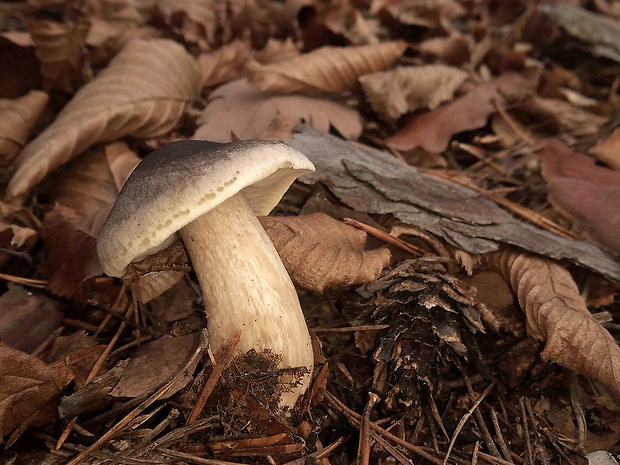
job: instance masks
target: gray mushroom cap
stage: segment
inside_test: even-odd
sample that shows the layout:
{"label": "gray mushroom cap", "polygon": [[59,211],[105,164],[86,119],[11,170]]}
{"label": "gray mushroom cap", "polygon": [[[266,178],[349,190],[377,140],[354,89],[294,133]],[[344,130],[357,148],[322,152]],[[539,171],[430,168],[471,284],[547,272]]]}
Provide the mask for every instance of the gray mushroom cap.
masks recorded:
{"label": "gray mushroom cap", "polygon": [[279,142],[252,140],[220,144],[213,142],[194,140],[185,140],[164,145],[147,156],[135,169],[123,187],[99,234],[97,246],[98,255],[104,272],[110,276],[121,277],[127,265],[134,261],[138,261],[168,246],[172,241],[177,231],[239,192],[243,193],[256,215],[266,215],[273,209],[296,178],[302,174],[314,171],[314,166],[305,156],[295,149]]}

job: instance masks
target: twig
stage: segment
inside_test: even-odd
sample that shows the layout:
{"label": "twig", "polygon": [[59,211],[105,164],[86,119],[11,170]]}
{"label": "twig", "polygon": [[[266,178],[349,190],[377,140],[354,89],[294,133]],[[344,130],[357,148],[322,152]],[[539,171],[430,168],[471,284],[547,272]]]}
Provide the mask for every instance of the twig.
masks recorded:
{"label": "twig", "polygon": [[[409,443],[396,436],[382,428],[373,422],[369,422],[369,427],[381,436],[414,453],[437,465],[443,465],[443,462],[425,451],[420,447]],[[324,394],[327,401],[338,411],[343,414],[357,427],[359,427],[361,423],[361,415],[347,407],[345,404],[328,391],[324,390]]]}
{"label": "twig", "polygon": [[392,236],[385,232],[379,229],[350,218],[344,218],[342,221],[346,224],[358,228],[382,241],[395,246],[406,252],[410,253],[417,256],[421,256],[425,254],[425,251],[417,247],[402,240]]}
{"label": "twig", "polygon": [[201,337],[201,343],[187,363],[173,378],[154,393],[153,395],[143,402],[106,432],[94,443],[81,452],[74,458],[65,465],[77,465],[84,459],[89,456],[91,452],[98,450],[104,444],[119,433],[136,417],[145,409],[151,405],[164,395],[169,389],[173,385],[184,376],[189,369],[200,356],[205,352],[207,344],[206,339],[206,331],[203,330]]}
{"label": "twig", "polygon": [[529,435],[529,430],[526,410],[525,406],[524,397],[521,397],[519,401],[520,405],[523,425],[523,432],[524,438],[526,445],[526,459],[525,463],[528,465],[534,465],[533,457],[532,448]]}
{"label": "twig", "polygon": [[497,414],[494,408],[491,408],[491,415],[492,423],[494,427],[496,435],[496,439],[499,445],[499,447],[505,459],[510,462],[513,463],[510,452],[504,440],[502,432],[499,423],[498,419]]}
{"label": "twig", "polygon": [[368,465],[370,457],[371,439],[370,440],[371,432],[369,425],[371,421],[370,416],[373,408],[377,401],[379,401],[379,396],[373,393],[370,393],[368,402],[364,409],[360,426],[359,442],[358,449],[357,459],[356,463],[359,465]]}
{"label": "twig", "polygon": [[344,333],[362,331],[377,331],[389,328],[389,324],[379,324],[377,325],[367,325],[351,326],[336,328],[311,328],[315,334],[327,333]]}
{"label": "twig", "polygon": [[28,286],[40,288],[45,288],[48,282],[47,280],[44,280],[27,278],[0,273],[0,279],[14,283],[23,285]]}
{"label": "twig", "polygon": [[181,459],[188,462],[201,465],[239,465],[238,463],[198,457],[188,453],[176,451],[168,449],[160,449],[161,452],[171,457]]}
{"label": "twig", "polygon": [[[484,399],[492,389],[494,387],[494,383],[491,383],[482,393],[469,410],[463,416],[459,422],[454,432],[447,451],[442,464],[446,465],[450,456],[455,443],[457,438],[468,419],[476,412],[479,405]],[[471,393],[470,395],[473,401],[473,396]]]}
{"label": "twig", "polygon": [[582,405],[578,391],[577,375],[572,372],[570,373],[569,392],[571,404],[578,428],[578,439],[580,448],[584,448],[586,438],[587,430],[585,415],[585,412]]}
{"label": "twig", "polygon": [[496,110],[508,125],[517,135],[520,139],[528,145],[532,147],[535,143],[535,140],[523,130],[520,124],[513,118],[508,113],[504,107],[493,100],[493,104]]}
{"label": "twig", "polygon": [[477,465],[478,461],[480,445],[480,441],[476,441],[472,455],[471,464],[472,465]]}

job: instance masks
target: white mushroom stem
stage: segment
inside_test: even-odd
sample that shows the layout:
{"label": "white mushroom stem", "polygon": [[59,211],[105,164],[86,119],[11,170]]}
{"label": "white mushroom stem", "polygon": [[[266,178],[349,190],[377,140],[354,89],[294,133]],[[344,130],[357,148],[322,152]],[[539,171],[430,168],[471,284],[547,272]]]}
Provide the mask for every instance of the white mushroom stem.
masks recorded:
{"label": "white mushroom stem", "polygon": [[300,385],[284,393],[280,405],[292,407],[298,398],[308,388],[313,362],[313,356],[309,334],[295,288],[272,243],[253,212],[243,194],[239,193],[219,205],[180,230],[180,234],[187,249],[204,296],[211,348],[216,356],[238,331],[242,331],[236,352],[242,354],[254,348],[258,353],[268,349],[282,358],[280,368],[303,367],[308,369],[308,374],[304,376]]}

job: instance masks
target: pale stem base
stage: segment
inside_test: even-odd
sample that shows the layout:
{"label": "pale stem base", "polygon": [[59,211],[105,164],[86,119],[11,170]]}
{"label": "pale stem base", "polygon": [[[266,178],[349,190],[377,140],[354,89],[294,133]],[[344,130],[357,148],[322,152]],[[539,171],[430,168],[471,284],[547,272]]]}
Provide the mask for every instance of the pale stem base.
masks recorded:
{"label": "pale stem base", "polygon": [[[188,252],[204,296],[211,349],[216,356],[238,331],[242,330],[241,338],[236,350],[240,355],[254,348],[259,353],[267,349],[282,357],[280,367],[307,367],[311,372],[313,365],[313,356],[310,337],[295,288],[275,248],[241,192],[227,200],[214,209],[183,228],[180,233]],[[301,385],[284,394],[281,405],[292,407],[300,395],[308,388],[311,373],[303,377]]]}

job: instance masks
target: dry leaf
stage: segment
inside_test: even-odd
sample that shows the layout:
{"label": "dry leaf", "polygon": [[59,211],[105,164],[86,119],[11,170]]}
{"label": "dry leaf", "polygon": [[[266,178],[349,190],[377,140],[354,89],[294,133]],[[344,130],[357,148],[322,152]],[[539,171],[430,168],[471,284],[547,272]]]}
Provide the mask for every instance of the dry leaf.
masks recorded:
{"label": "dry leaf", "polygon": [[21,255],[29,261],[30,257],[27,254],[35,244],[38,239],[37,231],[29,227],[25,227],[14,224],[8,224],[0,218],[0,249],[4,249],[0,253],[0,266],[4,265],[12,253]]}
{"label": "dry leaf", "polygon": [[519,106],[519,110],[526,114],[542,120],[545,125],[549,125],[555,130],[568,133],[574,136],[583,136],[597,134],[602,126],[607,122],[608,118],[597,115],[582,109],[562,100],[532,96]]}
{"label": "dry leaf", "polygon": [[4,170],[12,163],[14,156],[18,154],[26,144],[31,131],[38,120],[48,101],[48,95],[41,91],[34,90],[26,95],[14,100],[0,100],[0,170]]}
{"label": "dry leaf", "polygon": [[262,65],[255,62],[249,62],[247,72],[248,80],[264,91],[268,91],[284,93],[301,92],[306,93],[331,92],[341,92],[353,89],[360,76],[382,70],[388,67],[401,56],[407,47],[406,43],[398,41],[373,45],[354,47],[325,47],[293,59],[268,65]]}
{"label": "dry leaf", "polygon": [[484,262],[491,268],[502,274],[517,295],[522,309],[526,313],[528,335],[545,342],[545,347],[541,355],[543,359],[553,361],[564,367],[593,379],[606,386],[620,400],[620,348],[608,331],[597,322],[589,311],[575,283],[567,270],[555,262],[544,258],[514,251],[507,248],[502,251],[489,254],[483,257]]}
{"label": "dry leaf", "polygon": [[42,270],[48,277],[47,288],[55,294],[71,299],[78,299],[80,295],[80,287],[89,279],[103,274],[101,269],[96,251],[96,239],[75,226],[78,220],[75,212],[69,208],[56,203],[53,210],[46,215],[40,230],[40,234],[45,244],[46,255],[41,266]]}
{"label": "dry leaf", "polygon": [[259,138],[265,134],[276,120],[280,125],[284,123],[289,130],[302,121],[307,123],[322,131],[328,132],[331,126],[344,137],[350,139],[355,139],[361,134],[362,128],[360,116],[356,111],[329,99],[298,95],[275,95],[259,91],[245,80],[241,79],[221,86],[210,95],[210,102],[197,122],[199,126],[193,138],[224,142],[236,139],[252,139]]}
{"label": "dry leaf", "polygon": [[620,127],[617,127],[608,137],[597,142],[589,151],[591,153],[599,160],[606,163],[616,170],[620,171]]}
{"label": "dry leaf", "polygon": [[364,251],[366,240],[366,233],[336,220],[322,213],[316,213],[311,215],[292,217],[261,217],[260,221],[280,255],[287,270],[296,284],[315,293],[321,293],[328,288],[365,284],[375,280],[390,260],[391,255],[388,249],[384,247],[369,251]]}
{"label": "dry leaf", "polygon": [[[157,388],[165,383],[185,366],[200,344],[200,333],[194,333],[179,337],[164,337],[139,347],[124,367],[120,380],[109,394],[114,397],[138,397]],[[171,396],[187,385],[193,378],[193,370],[200,359],[196,359],[195,364],[160,398],[164,399]]]}
{"label": "dry leaf", "polygon": [[504,104],[503,94],[518,96],[532,92],[537,80],[514,73],[507,73],[479,86],[464,96],[430,112],[419,115],[413,116],[402,129],[386,139],[387,146],[397,150],[410,150],[418,146],[430,152],[437,153],[444,151],[447,147],[451,138],[457,133],[478,128],[485,125],[489,116],[495,111],[494,103],[500,105]]}
{"label": "dry leaf", "polygon": [[83,12],[73,17],[71,21],[60,22],[47,19],[41,19],[31,16],[26,19],[26,25],[34,43],[37,57],[39,61],[45,89],[49,90],[57,87],[66,93],[71,93],[89,79],[91,72],[87,59],[85,43],[86,36],[90,27],[90,23]]}
{"label": "dry leaf", "polygon": [[239,77],[246,63],[249,59],[250,51],[250,43],[246,41],[238,40],[221,47],[216,50],[200,55],[198,59],[199,66],[202,76],[201,87],[210,87]]}
{"label": "dry leaf", "polygon": [[368,100],[379,116],[389,121],[394,121],[404,114],[423,108],[434,109],[442,103],[452,98],[455,91],[467,77],[467,73],[457,68],[441,65],[429,65],[416,67],[399,67],[392,70],[365,75],[359,78],[361,84]]}
{"label": "dry leaf", "polygon": [[100,229],[117,197],[120,190],[127,178],[141,160],[124,142],[116,142],[105,146],[94,147],[61,168],[50,181],[48,191],[54,201],[72,209],[76,214],[75,226],[82,231],[93,237],[97,237]]}
{"label": "dry leaf", "polygon": [[0,437],[3,437],[22,424],[28,422],[32,425],[41,425],[53,421],[56,416],[55,402],[64,388],[68,385],[72,378],[71,373],[64,362],[48,365],[40,360],[21,351],[12,348],[0,342]]}
{"label": "dry leaf", "polygon": [[0,296],[0,339],[6,344],[16,349],[29,353],[35,349],[60,326],[63,316],[58,302],[46,296],[36,294],[16,285],[10,285],[7,291]]}
{"label": "dry leaf", "polygon": [[474,46],[474,41],[472,37],[467,35],[454,34],[447,37],[434,37],[423,41],[417,45],[417,48],[422,54],[432,58],[442,63],[455,66],[459,66],[469,62]]}
{"label": "dry leaf", "polygon": [[382,11],[389,14],[400,23],[428,27],[436,27],[441,25],[445,20],[462,16],[466,11],[462,5],[456,0],[373,0],[370,7],[370,12],[375,14]]}
{"label": "dry leaf", "polygon": [[550,201],[562,212],[574,220],[576,226],[594,240],[620,256],[620,172],[596,165],[595,159],[573,151],[555,138],[542,141],[544,147],[540,154],[542,163],[543,175],[547,181]]}
{"label": "dry leaf", "polygon": [[157,6],[166,23],[171,27],[174,32],[182,35],[185,40],[191,43],[196,43],[204,49],[208,49],[210,44],[215,43],[218,27],[224,23],[226,12],[226,6],[222,4],[218,6],[215,1],[211,0],[198,2],[191,0],[157,0]]}
{"label": "dry leaf", "polygon": [[132,294],[143,304],[147,303],[158,297],[176,285],[187,273],[186,271],[170,270],[163,270],[165,271],[152,272],[138,277],[136,281],[132,285]]}
{"label": "dry leaf", "polygon": [[154,137],[165,133],[174,127],[189,102],[199,94],[200,75],[193,59],[181,45],[169,40],[137,40],[129,43],[97,78],[79,90],[50,126],[24,149],[18,159],[18,168],[7,188],[6,198],[9,203],[17,204],[23,201],[32,187],[42,180],[48,173],[65,163],[96,143],[113,140],[126,135],[137,137]]}
{"label": "dry leaf", "polygon": [[262,64],[268,64],[292,59],[297,57],[301,54],[290,37],[285,40],[281,41],[273,39],[269,39],[266,45],[261,50],[257,51],[253,54],[253,59]]}

